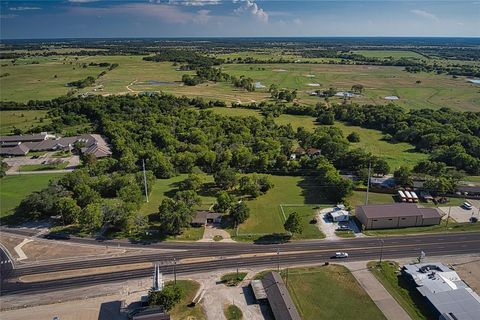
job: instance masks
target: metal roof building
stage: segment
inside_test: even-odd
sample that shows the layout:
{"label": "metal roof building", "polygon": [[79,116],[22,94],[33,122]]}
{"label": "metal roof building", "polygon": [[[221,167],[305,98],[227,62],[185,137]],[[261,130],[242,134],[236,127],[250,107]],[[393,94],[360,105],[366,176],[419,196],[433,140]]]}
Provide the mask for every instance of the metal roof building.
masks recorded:
{"label": "metal roof building", "polygon": [[365,229],[379,229],[394,228],[435,225],[441,223],[441,215],[436,208],[422,208],[412,203],[396,203],[394,204],[366,205],[362,206],[357,206],[356,211],[356,216]]}
{"label": "metal roof building", "polygon": [[266,293],[268,301],[274,316],[275,320],[302,320],[291,298],[287,288],[283,280],[280,275],[276,272],[268,272],[262,280],[262,283]]}
{"label": "metal roof building", "polygon": [[428,302],[438,319],[443,320],[472,320],[479,319],[480,309],[480,297],[464,282],[460,278],[457,273],[441,263],[424,263],[407,265],[402,268],[402,272],[407,279],[414,284],[419,292]]}

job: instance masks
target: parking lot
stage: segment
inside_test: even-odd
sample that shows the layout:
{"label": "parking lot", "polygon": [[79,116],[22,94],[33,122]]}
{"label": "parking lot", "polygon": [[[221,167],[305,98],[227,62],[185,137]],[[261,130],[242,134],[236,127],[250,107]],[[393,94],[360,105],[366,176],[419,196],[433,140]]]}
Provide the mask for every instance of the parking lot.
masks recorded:
{"label": "parking lot", "polygon": [[319,228],[325,235],[327,239],[332,240],[341,239],[336,233],[337,228],[340,226],[345,226],[349,228],[354,233],[355,237],[359,237],[363,235],[361,231],[353,220],[351,219],[347,222],[334,222],[331,218],[329,214],[331,212],[335,209],[333,208],[327,208],[320,210],[317,214],[317,219],[318,223],[317,224]]}
{"label": "parking lot", "polygon": [[3,161],[9,166],[7,173],[13,173],[18,171],[21,166],[30,165],[39,165],[48,163],[60,160],[60,161],[64,162],[68,162],[66,169],[76,168],[80,163],[79,155],[71,155],[67,157],[59,158],[54,156],[55,152],[46,152],[45,154],[37,156],[32,156],[30,155],[26,156],[5,158]]}
{"label": "parking lot", "polygon": [[450,210],[450,218],[454,219],[455,221],[459,223],[466,222],[470,222],[470,218],[473,216],[477,218],[478,219],[480,219],[479,214],[479,207],[480,201],[476,200],[468,200],[468,202],[472,205],[472,209],[470,210],[460,206],[444,207],[439,207],[439,210],[447,216],[448,216]]}

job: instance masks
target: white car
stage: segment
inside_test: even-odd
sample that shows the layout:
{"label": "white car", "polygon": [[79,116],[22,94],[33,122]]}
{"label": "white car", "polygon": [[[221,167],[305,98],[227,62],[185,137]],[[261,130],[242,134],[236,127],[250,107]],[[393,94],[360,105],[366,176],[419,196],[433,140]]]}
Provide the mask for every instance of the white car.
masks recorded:
{"label": "white car", "polygon": [[348,253],[344,252],[336,252],[335,254],[335,258],[348,258],[349,254],[348,256]]}
{"label": "white car", "polygon": [[468,210],[472,210],[472,208],[473,208],[471,204],[467,202],[464,202],[463,205],[464,208]]}

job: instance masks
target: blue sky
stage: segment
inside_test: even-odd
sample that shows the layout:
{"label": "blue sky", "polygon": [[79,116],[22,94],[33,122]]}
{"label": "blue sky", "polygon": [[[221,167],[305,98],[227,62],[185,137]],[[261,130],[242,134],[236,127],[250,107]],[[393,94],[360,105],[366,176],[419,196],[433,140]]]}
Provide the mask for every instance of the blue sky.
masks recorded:
{"label": "blue sky", "polygon": [[445,0],[429,1],[386,0],[369,1],[281,0],[149,0],[123,1],[68,0],[58,1],[2,1],[0,7],[0,34],[3,39],[14,38],[73,38],[118,37],[145,37],[258,36],[480,36],[480,1],[449,1]]}

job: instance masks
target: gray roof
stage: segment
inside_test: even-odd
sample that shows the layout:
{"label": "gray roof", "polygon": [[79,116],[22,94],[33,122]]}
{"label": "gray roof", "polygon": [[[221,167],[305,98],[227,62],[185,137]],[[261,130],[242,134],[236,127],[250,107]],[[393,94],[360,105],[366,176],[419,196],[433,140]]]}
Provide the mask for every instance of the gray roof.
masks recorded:
{"label": "gray roof", "polygon": [[480,186],[457,186],[456,190],[460,192],[476,193],[480,193]]}
{"label": "gray roof", "polygon": [[268,272],[262,280],[263,287],[264,287],[266,292],[269,304],[276,320],[302,320],[291,298],[287,288],[281,277],[278,273],[274,272]]}
{"label": "gray roof", "polygon": [[43,133],[41,134],[20,135],[4,136],[0,136],[0,143],[9,142],[23,142],[40,141],[44,140],[47,138],[47,134]]}
{"label": "gray roof", "polygon": [[394,204],[366,205],[356,207],[361,209],[364,213],[367,218],[387,218],[398,217],[421,216],[425,218],[441,217],[440,213],[436,209],[430,208],[418,208],[416,204],[410,203],[396,203]]}
{"label": "gray roof", "polygon": [[250,283],[253,290],[254,294],[256,300],[266,299],[267,297],[266,292],[264,288],[261,280],[252,280],[251,283]]}
{"label": "gray roof", "polygon": [[403,268],[404,272],[410,275],[415,283],[420,294],[430,302],[439,314],[446,314],[445,319],[470,320],[478,319],[478,314],[480,314],[480,297],[461,280],[457,273],[441,263],[423,263],[417,264],[405,265]]}
{"label": "gray roof", "polygon": [[0,150],[0,155],[16,155],[21,156],[25,155],[29,152],[29,148],[23,144],[20,144],[13,147],[1,147]]}
{"label": "gray roof", "polygon": [[222,214],[220,213],[205,211],[198,211],[195,216],[192,220],[191,224],[205,224],[207,220],[207,219],[211,219],[216,220],[222,216]]}

